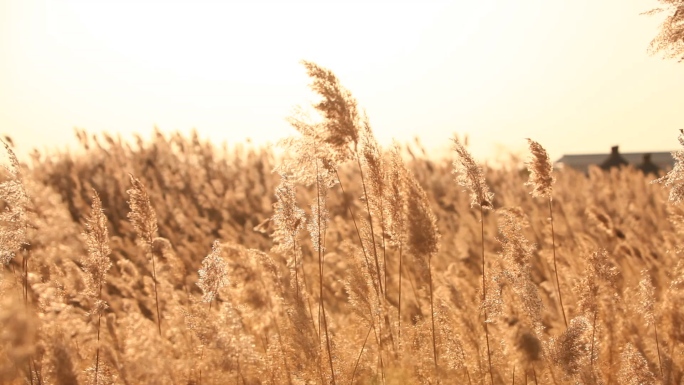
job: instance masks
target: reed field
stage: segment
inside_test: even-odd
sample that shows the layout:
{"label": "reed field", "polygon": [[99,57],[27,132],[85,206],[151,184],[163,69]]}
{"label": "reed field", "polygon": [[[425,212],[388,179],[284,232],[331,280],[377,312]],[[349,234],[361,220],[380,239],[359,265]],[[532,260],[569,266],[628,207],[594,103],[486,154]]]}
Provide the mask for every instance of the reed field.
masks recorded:
{"label": "reed field", "polygon": [[280,140],[277,152],[252,146],[211,144],[196,133],[187,136],[156,131],[151,139],[126,141],[116,136],[77,133],[82,148],[74,152],[34,153],[27,164],[17,162],[10,139],[4,142],[0,196],[0,384],[275,384],[583,384],[684,385],[684,263],[681,256],[684,232],[684,149],[675,153],[676,168],[657,177],[628,167],[606,171],[591,167],[587,175],[568,169],[554,170],[542,143],[529,140],[529,155],[493,169],[474,161],[465,138],[452,136],[453,151],[448,159],[432,159],[417,145],[380,146],[373,135],[369,117],[334,73],[313,63],[303,62],[316,102],[298,109],[288,118],[298,135]]}

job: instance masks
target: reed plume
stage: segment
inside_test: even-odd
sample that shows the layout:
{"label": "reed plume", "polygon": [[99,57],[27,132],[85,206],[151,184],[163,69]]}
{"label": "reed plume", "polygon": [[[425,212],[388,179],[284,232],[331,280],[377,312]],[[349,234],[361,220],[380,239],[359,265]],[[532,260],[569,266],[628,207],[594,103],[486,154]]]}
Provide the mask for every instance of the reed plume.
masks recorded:
{"label": "reed plume", "polygon": [[633,344],[628,343],[623,350],[621,357],[621,365],[618,377],[621,384],[630,385],[656,385],[657,381],[655,376],[649,369],[648,362],[640,351],[635,348]]}
{"label": "reed plume", "polygon": [[[376,188],[382,185],[382,179],[376,176],[381,169],[381,161],[379,155],[379,149],[371,131],[367,116],[360,114],[357,101],[348,89],[341,85],[340,81],[333,72],[314,63],[306,61],[302,61],[312,82],[309,87],[322,98],[313,106],[323,118],[322,122],[317,125],[320,140],[329,147],[330,153],[324,158],[331,158],[337,164],[353,158],[356,162],[359,170],[370,230],[369,234],[371,238],[370,247],[366,247],[360,230],[351,207],[347,207],[355,225],[362,248],[366,257],[371,251],[374,258],[376,271],[378,278],[377,284],[380,292],[384,294],[384,288],[382,283],[379,259],[376,244],[373,217],[374,211],[371,207],[372,196],[370,183],[376,182]],[[363,162],[369,167],[369,171],[374,174],[368,182],[364,171]],[[338,183],[342,186],[342,182],[336,173]],[[300,124],[294,124],[296,129]]]}
{"label": "reed plume", "polygon": [[490,381],[494,383],[489,337],[487,308],[485,305],[487,302],[487,295],[484,235],[484,210],[493,209],[492,200],[493,196],[485,180],[482,169],[477,164],[472,156],[460,141],[456,135],[452,138],[453,144],[453,149],[456,153],[456,157],[453,162],[453,171],[456,175],[456,180],[459,185],[470,191],[471,203],[471,207],[480,206],[481,240],[482,290],[482,300],[484,315],[484,324]]}
{"label": "reed plume", "polygon": [[531,273],[532,268],[531,259],[536,247],[528,241],[523,234],[523,230],[527,223],[520,208],[498,209],[499,219],[499,229],[500,235],[498,239],[501,244],[501,255],[504,261],[506,274],[511,277],[513,289],[530,321],[536,333],[541,333],[543,304],[536,286],[532,280]]}
{"label": "reed plume", "polygon": [[339,83],[331,72],[321,68],[312,63],[303,62],[314,81],[311,88],[324,96],[324,100],[315,106],[326,119],[322,122],[316,122],[302,109],[297,110],[294,115],[288,118],[289,122],[301,135],[284,139],[279,144],[286,149],[287,154],[276,171],[289,174],[297,181],[307,186],[315,186],[316,194],[311,206],[311,215],[307,224],[315,252],[318,256],[319,278],[319,313],[322,320],[319,327],[325,334],[326,347],[333,385],[335,382],[332,351],[325,309],[323,285],[323,259],[325,251],[325,235],[327,230],[329,215],[326,204],[328,190],[334,185],[337,172],[337,163],[349,158],[348,144],[352,141],[358,142],[358,135],[346,124],[337,124],[328,120],[336,118],[348,121],[348,114],[343,111],[346,107],[333,103],[326,102],[325,96],[341,91]]}
{"label": "reed plume", "polygon": [[590,349],[588,341],[589,321],[583,316],[579,316],[574,318],[570,321],[569,326],[559,337],[551,339],[551,357],[554,362],[562,368],[566,375],[575,377],[574,376],[578,375],[584,366]]}
{"label": "reed plume", "polygon": [[93,190],[91,215],[86,219],[85,226],[85,232],[82,234],[85,239],[88,252],[87,257],[83,260],[83,265],[86,272],[87,294],[94,302],[90,315],[97,315],[97,322],[96,326],[97,336],[97,342],[95,364],[93,377],[95,385],[99,384],[101,379],[100,366],[100,328],[102,315],[109,305],[102,299],[102,289],[106,282],[106,275],[112,264],[109,255],[111,252],[109,245],[109,239],[107,225],[107,219],[104,213],[101,201],[97,192]]}
{"label": "reed plume", "polygon": [[[652,183],[661,183],[670,188],[669,200],[674,204],[677,204],[684,200],[684,149],[679,149],[671,153],[675,161],[674,167],[666,175],[651,182]],[[678,140],[681,146],[684,147],[684,130],[680,129],[680,133],[678,137]]]}
{"label": "reed plume", "polygon": [[27,208],[29,199],[22,180],[22,175],[21,168],[15,154],[7,142],[2,141],[9,159],[9,165],[3,165],[4,170],[6,171],[5,180],[0,183],[0,199],[5,202],[5,207],[0,214],[0,264],[7,265],[15,256],[18,250],[27,245]]}
{"label": "reed plume", "polygon": [[320,96],[321,100],[314,106],[325,119],[322,141],[331,147],[340,160],[349,159],[351,154],[350,144],[355,152],[359,143],[359,126],[360,116],[356,99],[352,96],[351,92],[341,85],[340,81],[332,71],[309,61],[302,61],[309,77],[313,80],[309,87]]}
{"label": "reed plume", "polygon": [[[7,142],[0,140],[4,146],[9,160],[9,165],[2,164],[5,171],[4,181],[0,183],[0,200],[4,202],[5,207],[0,214],[0,265],[8,265],[16,255],[17,251],[24,250],[29,246],[27,237],[28,229],[28,211],[29,197],[24,184],[21,167],[15,154]],[[22,294],[25,309],[28,313],[29,299],[29,282],[28,263],[30,254],[24,251],[21,263],[22,287]],[[28,364],[28,375],[31,385],[34,383],[33,357],[29,357]]]}
{"label": "reed plume", "polygon": [[201,268],[198,272],[199,278],[197,285],[202,291],[202,301],[208,303],[211,309],[211,304],[220,289],[228,283],[227,274],[227,266],[221,256],[221,245],[218,240],[215,240],[212,245],[212,251],[203,259]]}

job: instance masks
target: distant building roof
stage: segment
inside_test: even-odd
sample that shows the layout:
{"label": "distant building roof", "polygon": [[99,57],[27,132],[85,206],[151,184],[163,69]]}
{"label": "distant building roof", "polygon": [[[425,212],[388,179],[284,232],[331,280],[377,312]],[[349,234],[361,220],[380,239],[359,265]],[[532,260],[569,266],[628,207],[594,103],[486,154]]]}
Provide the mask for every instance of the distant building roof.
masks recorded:
{"label": "distant building roof", "polygon": [[[567,166],[582,172],[587,172],[590,165],[600,166],[610,155],[606,153],[601,154],[581,154],[565,155],[555,162],[555,166],[563,167]],[[674,159],[670,152],[640,152],[638,153],[620,153],[620,155],[631,165],[636,167],[642,163],[645,154],[651,154],[650,161],[663,170],[671,169],[674,165]]]}

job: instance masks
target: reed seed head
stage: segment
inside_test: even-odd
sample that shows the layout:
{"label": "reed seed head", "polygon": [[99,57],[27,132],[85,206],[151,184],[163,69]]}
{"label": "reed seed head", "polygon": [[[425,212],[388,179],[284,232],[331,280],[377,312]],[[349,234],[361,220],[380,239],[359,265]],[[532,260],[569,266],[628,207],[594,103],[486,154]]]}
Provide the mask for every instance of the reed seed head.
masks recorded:
{"label": "reed seed head", "polygon": [[16,156],[9,145],[4,141],[2,141],[9,158],[9,165],[3,165],[7,175],[0,184],[0,201],[4,201],[5,205],[5,209],[0,212],[0,265],[7,265],[14,257],[16,252],[22,247],[27,245],[27,207],[29,202],[29,198],[22,180],[22,175],[20,166]]}
{"label": "reed seed head", "polygon": [[130,210],[128,217],[132,224],[139,238],[149,247],[151,247],[153,239],[157,237],[157,219],[155,211],[151,205],[149,197],[146,188],[140,180],[129,174],[132,188],[126,191],[130,197],[129,202]]}
{"label": "reed seed head", "polygon": [[477,165],[473,157],[461,143],[457,136],[452,137],[453,145],[453,149],[456,153],[456,157],[453,162],[454,173],[457,175],[457,183],[468,190],[470,190],[471,196],[471,207],[479,206],[485,209],[493,209],[492,199],[494,194],[490,190],[485,180],[484,174],[481,167]]}
{"label": "reed seed head", "polygon": [[197,285],[203,292],[202,301],[208,303],[210,303],[216,296],[219,290],[228,283],[227,273],[227,266],[221,255],[222,248],[219,241],[215,240],[212,245],[212,251],[206,256],[202,262],[202,267],[198,270],[199,278]]}
{"label": "reed seed head", "polygon": [[552,175],[553,167],[548,154],[544,148],[537,142],[527,138],[530,147],[531,157],[526,163],[530,174],[529,181],[525,184],[534,187],[531,193],[532,197],[551,198],[552,194],[552,188],[556,178]]}
{"label": "reed seed head", "polygon": [[[107,221],[98,193],[93,188],[92,205],[91,212],[85,223],[85,232],[82,234],[85,239],[88,253],[83,262],[85,269],[88,274],[88,278],[86,281],[88,285],[88,293],[99,301],[99,292],[106,279],[106,275],[112,264],[109,255],[111,251],[109,244]],[[97,304],[99,308],[105,304]]]}

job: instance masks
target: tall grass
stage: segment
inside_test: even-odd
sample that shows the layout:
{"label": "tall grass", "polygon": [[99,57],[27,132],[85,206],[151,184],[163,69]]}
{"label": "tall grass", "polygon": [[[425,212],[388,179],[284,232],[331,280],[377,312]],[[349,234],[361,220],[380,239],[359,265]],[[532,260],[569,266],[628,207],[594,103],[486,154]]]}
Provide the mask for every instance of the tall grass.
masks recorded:
{"label": "tall grass", "polygon": [[35,154],[30,164],[20,164],[6,144],[6,166],[0,179],[0,323],[0,383],[81,384],[558,384],[680,384],[684,382],[684,311],[684,264],[679,257],[684,233],[684,213],[680,202],[683,150],[676,151],[677,167],[659,179],[665,189],[632,168],[604,172],[594,167],[586,176],[570,170],[554,170],[542,145],[530,140],[530,158],[495,168],[476,162],[462,142],[455,138],[453,159],[429,159],[417,144],[382,148],[374,136],[369,117],[332,71],[304,61],[316,102],[297,108],[289,120],[298,134],[282,140],[284,155],[240,145],[217,147],[194,132],[188,136],[155,132],[150,140],[139,138],[131,143],[106,134],[96,136],[77,131],[83,153]]}

